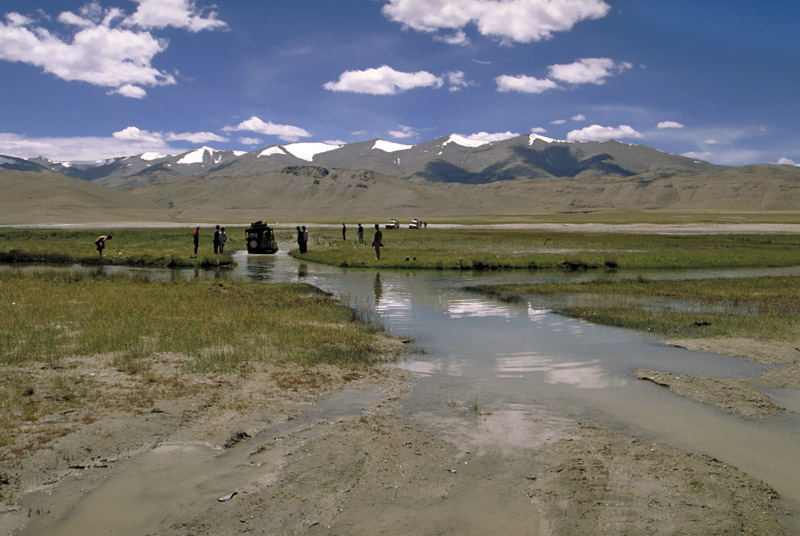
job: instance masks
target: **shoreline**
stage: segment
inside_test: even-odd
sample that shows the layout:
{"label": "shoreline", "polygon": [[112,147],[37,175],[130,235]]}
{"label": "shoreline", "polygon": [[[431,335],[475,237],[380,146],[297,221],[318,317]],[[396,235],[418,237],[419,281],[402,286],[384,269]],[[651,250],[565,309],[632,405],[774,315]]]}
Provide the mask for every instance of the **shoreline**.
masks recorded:
{"label": "shoreline", "polygon": [[[35,450],[2,448],[23,457],[2,462],[0,532],[11,534],[47,533],[79,522],[81,508],[107,509],[116,534],[141,534],[143,530],[168,535],[257,533],[370,534],[389,529],[427,533],[458,527],[461,533],[478,533],[493,529],[512,534],[684,534],[787,534],[780,521],[786,514],[771,487],[716,459],[650,443],[583,422],[538,422],[534,414],[527,417],[526,435],[510,446],[500,434],[493,445],[478,447],[472,436],[480,426],[502,425],[503,412],[478,414],[465,408],[449,408],[449,414],[435,422],[403,415],[400,404],[411,388],[409,374],[392,365],[358,368],[253,365],[245,375],[185,373],[179,355],[160,355],[154,371],[162,380],[156,383],[115,371],[108,356],[74,359],[56,369],[33,365],[16,370],[30,379],[69,378],[92,395],[79,407],[60,410],[24,431]],[[121,506],[104,498],[113,482],[132,493],[121,511],[136,509],[136,492],[170,486],[132,476],[147,465],[148,456],[165,455],[180,449],[193,486],[180,492],[179,506],[157,512],[162,518],[114,521],[113,512]],[[668,342],[707,349],[713,345],[742,352],[772,354],[770,342],[697,340]],[[50,441],[36,443],[49,433]]]}

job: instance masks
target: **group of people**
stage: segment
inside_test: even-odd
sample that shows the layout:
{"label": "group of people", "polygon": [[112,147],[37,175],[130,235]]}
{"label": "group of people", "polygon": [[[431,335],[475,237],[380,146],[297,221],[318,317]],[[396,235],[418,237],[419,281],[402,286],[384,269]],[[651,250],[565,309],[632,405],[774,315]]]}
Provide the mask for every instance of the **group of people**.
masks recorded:
{"label": "group of people", "polygon": [[[224,248],[227,241],[227,235],[224,227],[220,227],[220,225],[216,225],[213,237],[213,249],[215,254],[220,254],[224,253]],[[196,258],[199,245],[199,236],[200,226],[196,225],[192,233],[194,245],[194,255]]]}
{"label": "group of people", "polygon": [[[308,240],[308,231],[305,226],[297,226],[297,242],[299,247],[299,251],[302,255],[307,252]],[[376,260],[380,260],[380,248],[383,247],[382,238],[383,234],[378,223],[374,224],[375,232],[372,245],[375,249],[376,255]],[[357,229],[357,239],[359,244],[364,244],[364,229],[361,223],[359,223]],[[347,227],[345,223],[342,223],[342,241],[347,241]]]}
{"label": "group of people", "polygon": [[[227,235],[224,227],[216,225],[213,237],[213,247],[215,255],[224,253],[224,248],[227,241]],[[306,226],[297,226],[297,241],[299,248],[301,254],[306,254],[309,236]],[[376,222],[374,236],[372,245],[375,249],[376,255],[376,260],[380,260],[380,248],[383,247],[382,238],[383,235],[379,225]],[[95,244],[100,256],[102,257],[106,241],[112,239],[112,235],[102,235],[95,240]],[[196,225],[192,232],[194,247],[194,256],[197,256],[199,244],[200,226]],[[359,222],[357,230],[358,243],[363,244],[364,229]],[[342,229],[342,239],[346,241],[346,226],[343,222]]]}
{"label": "group of people", "polygon": [[[357,229],[357,237],[358,243],[363,244],[364,242],[364,230],[360,222]],[[342,225],[342,240],[346,242],[346,234],[347,228],[345,222]]]}

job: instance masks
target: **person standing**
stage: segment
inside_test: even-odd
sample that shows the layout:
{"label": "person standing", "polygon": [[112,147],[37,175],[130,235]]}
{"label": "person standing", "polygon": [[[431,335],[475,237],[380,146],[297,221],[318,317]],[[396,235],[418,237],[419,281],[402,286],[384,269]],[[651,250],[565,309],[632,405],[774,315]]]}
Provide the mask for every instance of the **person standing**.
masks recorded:
{"label": "person standing", "polygon": [[358,241],[360,244],[364,244],[363,243],[364,230],[361,224],[359,222],[357,232]]}
{"label": "person standing", "polygon": [[342,237],[343,241],[346,241],[346,227],[345,223],[343,223],[342,228]]}
{"label": "person standing", "polygon": [[213,237],[213,246],[214,254],[217,254],[219,252],[220,238],[220,227],[221,226],[217,225],[216,226]]}
{"label": "person standing", "polygon": [[307,229],[306,226],[302,226],[303,236],[303,242],[302,253],[306,253],[308,249],[309,234]]}
{"label": "person standing", "polygon": [[226,243],[227,239],[227,235],[223,226],[220,230],[219,239],[219,252],[221,255],[224,251],[224,247]]}
{"label": "person standing", "polygon": [[380,248],[383,247],[382,240],[382,233],[379,224],[374,224],[375,230],[374,237],[372,245],[375,249],[376,255],[376,260],[380,260]]}
{"label": "person standing", "polygon": [[194,245],[194,256],[196,257],[197,255],[199,243],[199,232],[200,226],[196,225],[192,233]]}
{"label": "person standing", "polygon": [[297,226],[296,229],[297,233],[297,237],[296,238],[298,246],[300,253],[304,253],[303,238],[303,234],[300,226]]}
{"label": "person standing", "polygon": [[112,239],[112,235],[111,234],[107,235],[101,235],[95,240],[95,244],[101,258],[103,255],[103,250],[105,246],[106,241]]}

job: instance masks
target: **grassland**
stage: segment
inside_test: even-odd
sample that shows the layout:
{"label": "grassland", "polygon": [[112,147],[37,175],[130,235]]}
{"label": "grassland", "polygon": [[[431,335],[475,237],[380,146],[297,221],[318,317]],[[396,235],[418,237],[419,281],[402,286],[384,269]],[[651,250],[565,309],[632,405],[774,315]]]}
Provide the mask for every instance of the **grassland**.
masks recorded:
{"label": "grassland", "polygon": [[601,280],[569,284],[493,285],[471,287],[471,290],[511,301],[542,298],[550,299],[560,314],[583,319],[600,324],[659,333],[671,337],[744,337],[762,340],[794,340],[800,331],[800,277],[721,278],[697,280],[660,280],[641,277],[627,280]]}
{"label": "grassland", "polygon": [[[492,229],[428,229],[421,230],[400,229],[383,231],[383,248],[380,261],[376,261],[371,245],[374,229],[365,229],[364,245],[353,240],[343,241],[336,231],[328,229],[312,232],[312,240],[307,253],[302,256],[304,260],[345,267],[374,267],[408,269],[489,270],[528,269],[677,269],[792,266],[800,264],[800,234],[738,234],[678,235],[607,233],[553,232],[534,230]],[[298,250],[291,250],[290,255],[300,258]]]}
{"label": "grassland", "polygon": [[[202,229],[198,253],[195,258],[190,226],[185,229],[165,228],[63,229],[22,229],[10,228],[0,229],[0,262],[38,262],[67,264],[151,266],[156,267],[207,267],[233,265],[231,254],[215,255],[212,248],[213,227]],[[227,230],[228,240],[226,246],[228,253],[244,246],[243,232]],[[107,243],[103,257],[99,256],[93,241],[100,235],[113,235]]]}
{"label": "grassland", "polygon": [[33,360],[53,364],[66,357],[113,353],[121,369],[133,372],[147,368],[148,360],[158,353],[170,352],[192,357],[192,369],[235,371],[249,361],[293,362],[308,365],[324,362],[346,364],[368,362],[381,352],[379,330],[367,315],[357,312],[312,286],[283,284],[269,285],[247,282],[186,280],[154,281],[142,276],[94,276],[83,274],[25,274],[5,270],[0,273],[0,286],[3,290],[0,314],[5,320],[0,328],[0,361],[4,365],[14,365]]}

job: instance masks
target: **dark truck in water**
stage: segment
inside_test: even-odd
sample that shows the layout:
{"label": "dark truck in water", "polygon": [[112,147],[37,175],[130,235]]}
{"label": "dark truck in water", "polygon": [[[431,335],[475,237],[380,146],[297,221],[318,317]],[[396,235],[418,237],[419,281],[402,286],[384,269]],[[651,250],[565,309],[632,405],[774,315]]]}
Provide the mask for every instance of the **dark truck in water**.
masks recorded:
{"label": "dark truck in water", "polygon": [[251,223],[249,228],[245,229],[245,235],[248,254],[274,254],[279,250],[272,230],[267,224],[260,221]]}

